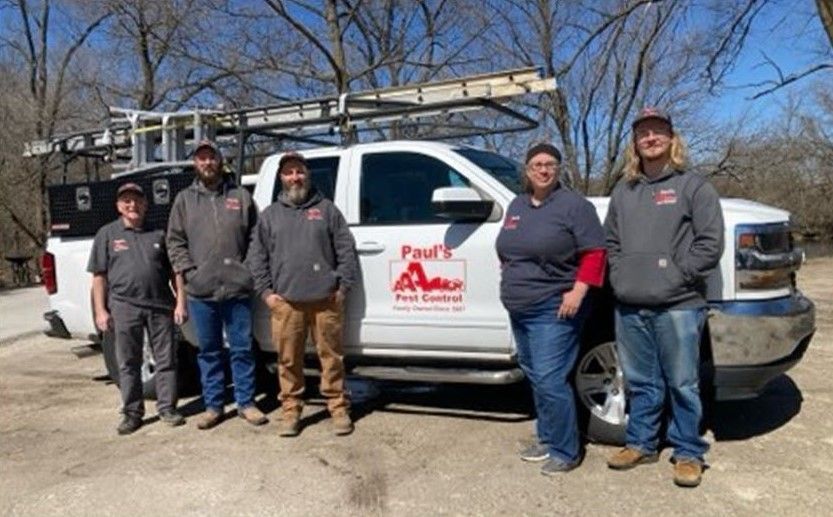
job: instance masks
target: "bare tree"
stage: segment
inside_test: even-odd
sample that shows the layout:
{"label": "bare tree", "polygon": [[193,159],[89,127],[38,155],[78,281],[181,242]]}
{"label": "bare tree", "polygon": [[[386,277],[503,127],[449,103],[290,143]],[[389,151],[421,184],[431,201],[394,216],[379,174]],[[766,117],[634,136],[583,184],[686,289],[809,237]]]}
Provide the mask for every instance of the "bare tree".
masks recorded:
{"label": "bare tree", "polygon": [[833,206],[828,202],[833,194],[833,169],[829,166],[833,159],[833,96],[825,89],[820,89],[815,96],[801,98],[791,97],[773,123],[753,131],[738,132],[720,140],[721,150],[699,164],[700,169],[713,175],[714,181],[722,195],[748,198],[790,210],[800,233],[807,238],[829,240],[833,235]]}
{"label": "bare tree", "polygon": [[473,62],[467,52],[476,38],[475,33],[457,38],[459,18],[469,5],[465,1],[431,0],[327,0],[320,2],[296,0],[263,0],[286,27],[292,38],[303,41],[297,52],[289,56],[279,70],[297,76],[296,86],[301,90],[321,94],[338,94],[369,88],[377,88],[425,81],[467,69]]}
{"label": "bare tree", "polygon": [[500,55],[502,65],[543,65],[545,72],[557,78],[560,87],[541,101],[529,102],[528,108],[539,115],[544,137],[556,136],[564,152],[564,163],[574,185],[588,191],[595,177],[602,193],[612,188],[620,169],[623,146],[630,136],[629,122],[637,110],[647,103],[671,108],[682,128],[693,122],[691,115],[706,94],[709,79],[706,70],[723,62],[709,58],[723,42],[713,36],[726,31],[727,21],[742,17],[743,5],[733,4],[715,11],[713,16],[692,23],[693,14],[705,8],[699,3],[676,0],[651,0],[605,1],[502,0],[490,2],[484,16],[498,20],[485,36],[491,54]]}
{"label": "bare tree", "polygon": [[248,77],[258,68],[251,62],[243,63],[234,50],[234,42],[225,40],[215,27],[223,24],[222,11],[203,0],[98,0],[104,9],[112,13],[112,22],[105,29],[101,43],[95,50],[97,59],[89,61],[83,86],[92,94],[91,100],[105,109],[109,104],[146,110],[163,109],[176,110],[192,102],[213,103],[221,98],[226,83],[246,84]]}
{"label": "bare tree", "polygon": [[[743,0],[741,7],[732,21],[729,31],[723,34],[720,45],[711,52],[710,63],[706,70],[709,81],[710,92],[714,93],[720,87],[724,85],[727,74],[735,67],[738,57],[749,45],[750,35],[762,12],[766,9],[781,9],[785,12],[775,24],[780,25],[790,17],[805,16],[796,11],[794,3],[780,0]],[[783,65],[763,53],[761,65],[771,70],[772,78],[742,86],[755,90],[750,99],[759,99],[797,82],[821,72],[830,72],[833,68],[833,0],[815,0],[815,12],[806,14],[809,22],[817,19],[826,36],[826,44],[815,52],[817,56],[816,62],[810,64],[801,70],[785,71]],[[809,29],[803,24],[797,31],[804,35]]]}
{"label": "bare tree", "polygon": [[816,0],[816,4],[820,20],[828,38],[831,48],[833,48],[833,0]]}
{"label": "bare tree", "polygon": [[[55,41],[55,6],[51,0],[10,0],[3,3],[11,18],[12,29],[0,35],[0,46],[11,53],[11,61],[18,70],[27,77],[24,96],[15,109],[28,111],[32,131],[26,137],[30,139],[48,139],[54,136],[63,121],[63,113],[71,80],[71,68],[76,55],[92,34],[98,30],[111,15],[109,11],[98,11],[91,15],[85,12],[82,5],[75,5],[69,2],[61,3],[57,12],[66,40]],[[51,159],[47,156],[37,161],[32,170],[25,171],[36,179],[32,184],[34,192],[34,205],[21,206],[14,201],[22,192],[3,190],[1,206],[10,213],[15,224],[39,247],[45,243],[45,223],[48,219],[45,196],[51,167]],[[31,210],[35,212],[34,216],[24,214]],[[17,148],[14,152],[19,153],[21,149]]]}

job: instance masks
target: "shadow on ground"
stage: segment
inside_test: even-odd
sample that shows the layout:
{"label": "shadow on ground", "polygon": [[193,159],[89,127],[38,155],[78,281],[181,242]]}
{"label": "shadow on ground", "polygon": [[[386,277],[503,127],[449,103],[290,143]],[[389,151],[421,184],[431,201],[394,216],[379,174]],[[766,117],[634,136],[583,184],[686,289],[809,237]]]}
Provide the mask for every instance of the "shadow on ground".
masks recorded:
{"label": "shadow on ground", "polygon": [[769,433],[783,426],[800,412],[803,400],[801,392],[789,375],[781,375],[769,383],[761,396],[752,400],[720,402],[712,404],[707,415],[707,424],[714,434],[716,440],[721,441],[742,440]]}
{"label": "shadow on ground", "polygon": [[[415,383],[409,382],[381,381],[351,376],[348,381],[352,404],[351,414],[356,421],[373,412],[379,411],[408,414],[422,414],[488,421],[513,422],[530,420],[533,411],[529,390],[524,383],[506,386]],[[317,390],[317,379],[307,379],[307,406],[325,408],[326,403]],[[270,413],[278,409],[279,404],[274,390],[268,390],[258,405],[263,411]],[[310,420],[308,425],[327,418],[325,410],[305,418]]]}
{"label": "shadow on ground", "polygon": [[[534,409],[527,383],[500,386],[382,381],[350,376],[347,381],[353,405],[351,413],[355,421],[375,411],[409,414],[417,414],[500,422],[519,422],[534,419]],[[803,400],[801,391],[788,375],[781,375],[769,383],[763,394],[758,398],[741,401],[713,402],[704,404],[705,427],[712,430],[717,441],[743,440],[769,433],[785,425],[800,412]],[[328,418],[325,399],[318,392],[318,378],[308,378],[306,402],[309,409],[305,414],[304,425],[311,425]],[[260,379],[257,406],[274,419],[279,406],[276,381]],[[194,416],[205,410],[200,396],[181,403],[179,410],[187,417]],[[232,387],[228,386],[225,402],[231,406],[225,417],[235,416]]]}

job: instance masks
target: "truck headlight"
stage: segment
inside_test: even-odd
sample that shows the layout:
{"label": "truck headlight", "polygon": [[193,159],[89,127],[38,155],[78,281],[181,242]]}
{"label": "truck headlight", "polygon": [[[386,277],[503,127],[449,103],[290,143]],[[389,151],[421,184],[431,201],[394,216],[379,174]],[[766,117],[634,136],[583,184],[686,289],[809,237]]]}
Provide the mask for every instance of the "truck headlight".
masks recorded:
{"label": "truck headlight", "polygon": [[736,275],[736,286],[738,290],[776,289],[794,286],[794,274],[800,267],[803,260],[803,251],[793,247],[790,222],[749,225],[739,225],[736,229],[735,255]]}

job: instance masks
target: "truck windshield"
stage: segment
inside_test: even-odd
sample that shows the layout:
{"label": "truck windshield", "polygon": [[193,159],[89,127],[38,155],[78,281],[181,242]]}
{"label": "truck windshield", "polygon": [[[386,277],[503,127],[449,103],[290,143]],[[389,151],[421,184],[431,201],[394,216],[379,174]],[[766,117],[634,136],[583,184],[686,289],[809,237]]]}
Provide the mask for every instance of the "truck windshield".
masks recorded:
{"label": "truck windshield", "polygon": [[496,153],[470,148],[457,148],[453,150],[487,172],[516,194],[522,193],[522,187],[520,181],[522,170],[521,164]]}

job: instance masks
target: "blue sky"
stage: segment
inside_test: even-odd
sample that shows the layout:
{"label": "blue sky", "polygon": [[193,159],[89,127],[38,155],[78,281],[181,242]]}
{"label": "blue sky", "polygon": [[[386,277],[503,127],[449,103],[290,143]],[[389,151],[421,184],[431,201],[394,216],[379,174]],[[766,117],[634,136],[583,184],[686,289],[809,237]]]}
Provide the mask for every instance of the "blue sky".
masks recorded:
{"label": "blue sky", "polygon": [[[784,75],[800,72],[817,63],[833,60],[833,55],[819,21],[813,0],[780,0],[764,9],[754,26],[746,46],[734,70],[727,78],[727,86],[715,99],[713,116],[720,120],[729,121],[745,115],[764,124],[777,115],[783,105],[787,104],[791,97],[803,97],[805,101],[810,97],[801,95],[820,81],[833,82],[833,73],[825,70],[756,100],[749,100],[756,93],[764,90],[767,86],[747,87],[742,86],[776,79],[778,73],[776,69],[763,63],[769,58],[780,67]],[[819,54],[819,50],[826,50],[826,57]]]}
{"label": "blue sky", "polygon": [[[801,96],[807,101],[810,97],[802,94],[810,89],[813,84],[823,80],[833,84],[833,71],[822,72],[754,101],[748,99],[765,87],[742,87],[750,84],[759,83],[776,78],[778,72],[773,68],[762,64],[766,55],[781,67],[784,74],[798,72],[817,62],[833,60],[833,55],[818,19],[814,0],[770,0],[757,19],[736,66],[726,79],[727,86],[720,90],[706,109],[710,117],[718,121],[730,121],[746,115],[749,119],[758,123],[766,123],[778,114],[782,106],[790,100],[790,96]],[[0,9],[0,27],[6,26],[14,12]],[[819,49],[826,49],[827,55],[823,57],[819,55]],[[52,37],[53,42],[60,41],[60,37]]]}

